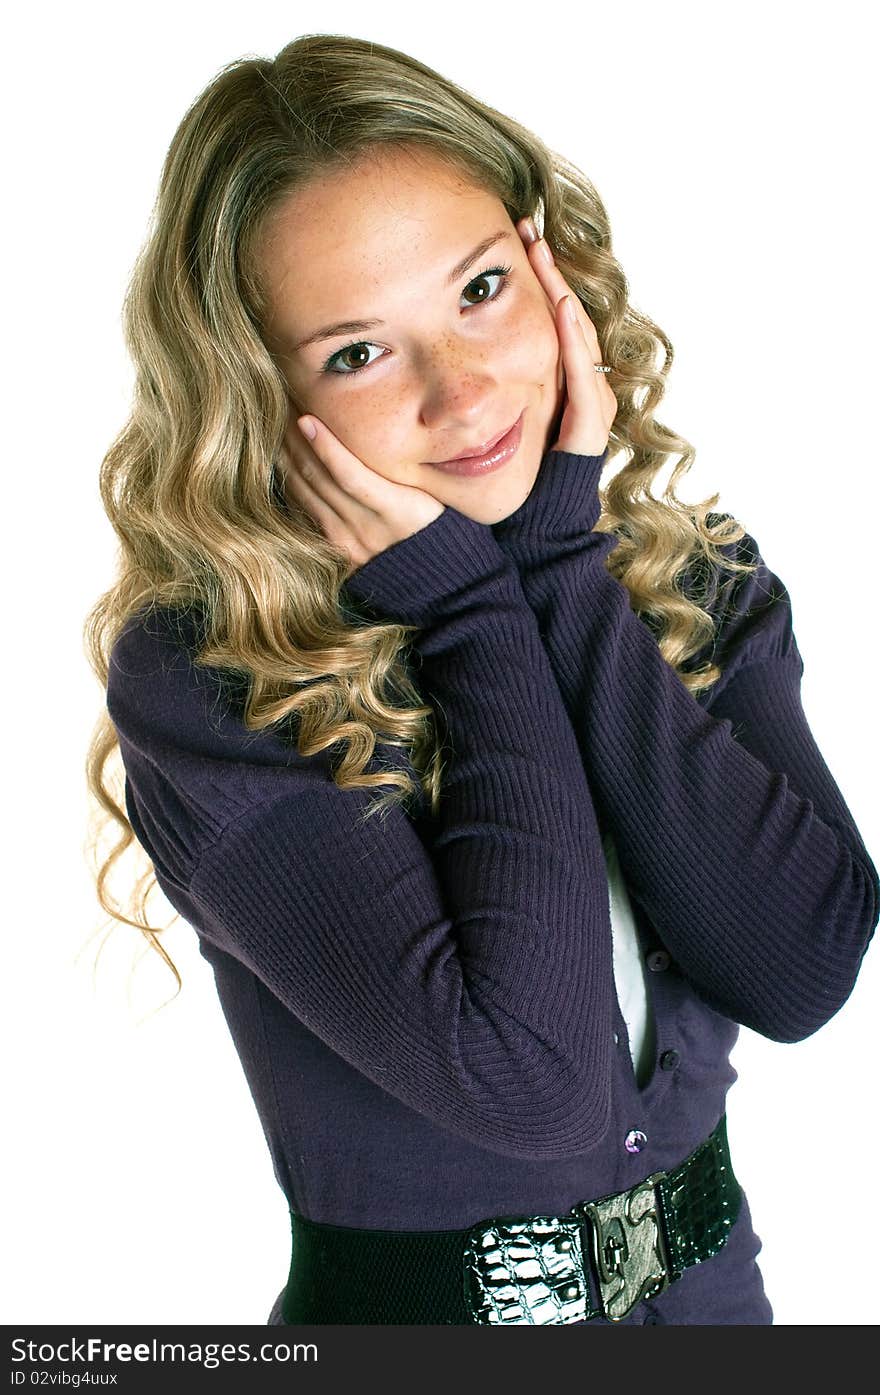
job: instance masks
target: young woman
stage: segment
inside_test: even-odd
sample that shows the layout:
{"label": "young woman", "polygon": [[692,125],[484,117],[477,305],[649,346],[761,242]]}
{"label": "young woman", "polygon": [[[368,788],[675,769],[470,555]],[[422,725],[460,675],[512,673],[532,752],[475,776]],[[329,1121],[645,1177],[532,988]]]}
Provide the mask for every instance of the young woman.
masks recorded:
{"label": "young woman", "polygon": [[[878,916],[878,874],[805,721],[788,592],[736,520],[674,496],[694,450],[655,418],[673,351],[663,331],[631,307],[602,204],[586,177],[523,128],[409,57],[368,41],[314,34],[223,71],[184,116],[164,164],[155,222],[128,295],[125,327],[138,378],[133,413],[102,465],[103,500],[121,543],[119,578],[90,614],[87,639],[109,701],[89,754],[89,785],[123,832],[97,883],[103,906],[165,953],[145,915],[145,886],[127,916],[105,889],[109,866],[136,839],[169,901],[196,931],[240,1055],[292,1219],[291,1271],[270,1323],[771,1323],[754,1229],[725,1139],[725,1102],[738,1023],[783,1043],[809,1037],[847,1001]],[[125,767],[124,809],[106,774],[117,744]],[[649,487],[670,455],[678,460],[662,500]]]}

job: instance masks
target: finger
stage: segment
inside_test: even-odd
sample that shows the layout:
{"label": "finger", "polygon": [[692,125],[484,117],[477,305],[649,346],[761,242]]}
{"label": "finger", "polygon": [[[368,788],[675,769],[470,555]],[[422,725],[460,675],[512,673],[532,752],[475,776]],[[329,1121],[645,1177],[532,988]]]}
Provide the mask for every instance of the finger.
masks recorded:
{"label": "finger", "polygon": [[314,515],[326,504],[333,505],[328,490],[328,482],[331,486],[333,481],[326,481],[322,484],[320,478],[321,473],[320,462],[314,452],[306,449],[304,439],[295,439],[299,434],[295,426],[288,429],[279,452],[283,471],[285,496]]}
{"label": "finger", "polygon": [[607,382],[606,374],[596,372],[597,351],[587,339],[575,294],[569,291],[556,305],[556,323],[565,371],[568,403],[560,430],[561,448],[593,455],[601,454],[607,446],[610,428],[617,411],[617,401]]}
{"label": "finger", "polygon": [[576,312],[573,319],[569,311],[573,297],[573,292],[570,297],[561,299],[557,307],[557,331],[561,342],[567,389],[567,406],[561,422],[558,448],[583,454],[600,455],[606,448],[610,423],[605,394],[604,376],[596,373],[591,351],[586,342]]}
{"label": "finger", "polygon": [[299,418],[299,423],[311,422],[317,430],[313,441],[303,440],[306,462],[301,468],[310,487],[346,521],[362,521],[364,514],[381,514],[394,506],[400,486],[389,481],[351,452],[318,417]]}
{"label": "finger", "polygon": [[594,362],[601,362],[602,352],[596,328],[579,298],[567,281],[556,264],[550,246],[543,237],[526,246],[527,255],[534,271],[545,292],[553,305],[557,305],[561,297],[569,293],[573,294],[576,304],[577,316],[587,343],[594,355]]}
{"label": "finger", "polygon": [[297,459],[292,457],[285,467],[284,480],[284,492],[289,505],[295,510],[302,511],[327,537],[340,524],[339,516],[335,510],[314,487],[314,467]]}
{"label": "finger", "polygon": [[535,249],[530,259],[546,293],[558,310],[562,297],[569,296],[575,310],[575,321],[579,327],[590,357],[590,362],[594,367],[594,377],[607,406],[613,405],[616,411],[616,401],[607,381],[607,375],[595,373],[595,365],[602,362],[603,354],[597,330],[577,294],[570,286],[555,263],[550,247],[543,238],[533,245]]}
{"label": "finger", "polygon": [[592,400],[596,395],[601,375],[597,374],[577,312],[577,297],[569,291],[559,302],[556,307],[557,328],[561,339],[566,377],[571,389],[580,389],[580,399],[585,393]]}
{"label": "finger", "polygon": [[[552,250],[544,238],[533,239],[526,224],[532,220],[523,217],[515,226],[528,254],[533,247],[537,249],[534,258],[529,259],[551,302],[555,306],[562,295],[571,294],[575,303],[578,319],[588,346],[595,355],[593,363],[601,362],[602,352],[596,328],[580,299],[568,284],[553,259]],[[548,260],[541,248],[546,248],[550,255]]]}
{"label": "finger", "polygon": [[[352,521],[351,507],[354,502],[339,488],[314,454],[308,460],[295,450],[288,459],[285,477],[285,494],[292,507],[301,510],[305,517],[315,524],[320,534],[344,555],[348,564],[346,575],[369,559],[370,553],[363,548],[356,525]],[[374,516],[361,509],[358,516],[362,519]]]}

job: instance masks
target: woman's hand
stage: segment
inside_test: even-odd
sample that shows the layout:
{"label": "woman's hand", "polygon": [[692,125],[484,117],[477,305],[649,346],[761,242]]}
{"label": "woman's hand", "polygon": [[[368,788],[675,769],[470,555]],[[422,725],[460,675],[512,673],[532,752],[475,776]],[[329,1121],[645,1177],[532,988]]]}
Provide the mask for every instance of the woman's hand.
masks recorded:
{"label": "woman's hand", "polygon": [[[525,247],[531,266],[555,310],[557,334],[561,345],[565,385],[565,401],[556,442],[548,448],[599,457],[606,448],[618,403],[607,382],[607,375],[596,371],[594,365],[602,362],[602,352],[596,330],[575,292],[571,290],[555,263],[546,240],[542,238],[530,243],[525,218],[515,225]],[[571,319],[566,311],[570,304],[575,314]]]}
{"label": "woman's hand", "polygon": [[[388,481],[350,452],[321,420],[311,415],[298,418],[291,414],[280,451],[285,499],[289,505],[305,509],[331,543],[349,556],[349,575],[388,547],[420,530],[443,513],[445,505],[421,489]],[[311,423],[316,431],[314,440],[308,440],[299,427]]]}

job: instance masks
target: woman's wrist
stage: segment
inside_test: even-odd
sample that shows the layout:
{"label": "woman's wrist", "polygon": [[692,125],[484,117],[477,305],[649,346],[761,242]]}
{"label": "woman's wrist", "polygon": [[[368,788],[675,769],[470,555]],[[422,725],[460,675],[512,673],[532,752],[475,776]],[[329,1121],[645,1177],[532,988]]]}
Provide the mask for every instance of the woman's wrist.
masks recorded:
{"label": "woman's wrist", "polygon": [[583,535],[593,529],[601,513],[598,486],[607,456],[607,450],[598,456],[552,449],[544,455],[534,485],[526,500],[509,516],[492,525],[492,531],[500,546],[509,554],[539,539],[564,539]]}
{"label": "woman's wrist", "polygon": [[516,573],[488,527],[448,505],[431,523],[385,549],[353,572],[343,584],[349,594],[379,612],[403,623],[423,627],[455,605],[455,600],[481,582],[502,578],[507,571],[518,586]]}

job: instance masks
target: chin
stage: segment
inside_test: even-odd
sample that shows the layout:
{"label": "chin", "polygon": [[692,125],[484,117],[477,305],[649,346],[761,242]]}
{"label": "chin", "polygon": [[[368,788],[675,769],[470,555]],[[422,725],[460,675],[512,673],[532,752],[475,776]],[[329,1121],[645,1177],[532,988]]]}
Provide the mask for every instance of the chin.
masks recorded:
{"label": "chin", "polygon": [[518,487],[505,489],[493,498],[484,495],[478,499],[463,502],[455,507],[476,521],[489,525],[501,522],[519,509],[529,496],[534,486],[538,474],[537,470],[526,480],[520,481]]}

